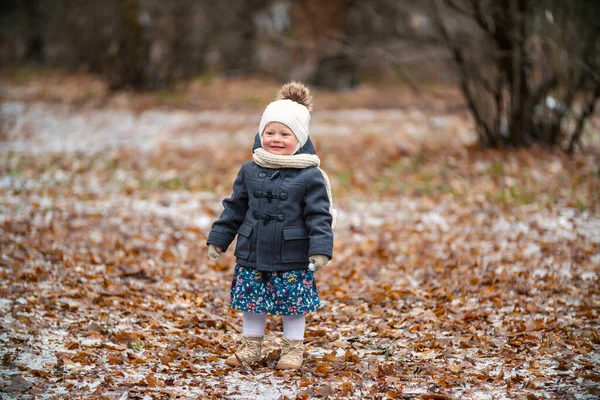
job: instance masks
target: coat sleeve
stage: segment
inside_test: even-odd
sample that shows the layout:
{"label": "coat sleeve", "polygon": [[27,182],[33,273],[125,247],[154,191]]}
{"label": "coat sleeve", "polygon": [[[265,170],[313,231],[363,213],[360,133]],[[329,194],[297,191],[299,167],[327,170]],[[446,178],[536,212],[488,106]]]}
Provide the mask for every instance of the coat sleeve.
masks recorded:
{"label": "coat sleeve", "polygon": [[320,171],[315,167],[307,181],[304,209],[304,219],[309,232],[309,256],[320,254],[332,258],[333,248],[333,242],[332,217],[329,211],[330,207],[330,203],[326,188],[324,179]]}
{"label": "coat sleeve", "polygon": [[222,202],[224,209],[220,217],[213,224],[207,240],[207,244],[214,244],[219,247],[225,252],[233,240],[239,227],[242,223],[248,209],[248,195],[244,177],[244,167],[242,167],[239,172],[233,184],[233,192],[231,197],[224,199]]}

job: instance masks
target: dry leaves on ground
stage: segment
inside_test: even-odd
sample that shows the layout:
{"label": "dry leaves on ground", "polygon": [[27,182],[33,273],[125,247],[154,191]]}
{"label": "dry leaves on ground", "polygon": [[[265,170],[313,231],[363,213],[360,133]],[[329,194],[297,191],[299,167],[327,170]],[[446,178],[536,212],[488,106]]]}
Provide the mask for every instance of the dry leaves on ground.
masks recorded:
{"label": "dry leaves on ground", "polygon": [[[275,371],[282,321],[269,318],[265,360],[248,370],[227,368],[223,362],[239,342],[240,315],[228,309],[228,293],[234,260],[229,251],[216,266],[208,261],[204,243],[211,223],[218,213],[241,161],[249,158],[247,147],[227,139],[188,149],[166,144],[151,149],[118,147],[104,152],[3,151],[0,155],[0,313],[0,387],[4,398],[62,398],[66,396],[104,399],[123,398],[244,398],[509,399],[591,399],[600,395],[599,328],[600,219],[598,215],[598,158],[592,154],[569,157],[540,150],[508,152],[479,152],[460,147],[442,150],[427,142],[418,148],[406,148],[401,132],[390,137],[366,130],[378,120],[365,122],[343,141],[324,132],[317,143],[334,188],[339,217],[333,262],[316,276],[324,307],[307,318],[307,360],[299,373]],[[344,121],[332,120],[321,125],[346,126]]]}

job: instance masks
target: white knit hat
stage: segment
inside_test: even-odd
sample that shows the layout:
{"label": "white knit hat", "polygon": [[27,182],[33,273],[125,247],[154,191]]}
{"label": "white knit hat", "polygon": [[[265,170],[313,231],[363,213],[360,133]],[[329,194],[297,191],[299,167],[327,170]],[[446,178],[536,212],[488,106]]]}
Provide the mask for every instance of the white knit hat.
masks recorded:
{"label": "white knit hat", "polygon": [[310,113],[307,107],[301,104],[288,99],[274,101],[267,106],[261,118],[259,126],[259,133],[262,139],[263,131],[270,122],[279,122],[284,124],[291,129],[298,140],[301,148],[307,142],[309,133]]}
{"label": "white knit hat", "polygon": [[258,131],[262,142],[262,136],[267,125],[271,122],[279,122],[284,124],[291,129],[298,140],[298,145],[297,150],[306,144],[309,134],[310,112],[312,108],[312,103],[309,89],[300,82],[289,82],[281,87],[276,100],[270,103],[266,108],[261,118]]}

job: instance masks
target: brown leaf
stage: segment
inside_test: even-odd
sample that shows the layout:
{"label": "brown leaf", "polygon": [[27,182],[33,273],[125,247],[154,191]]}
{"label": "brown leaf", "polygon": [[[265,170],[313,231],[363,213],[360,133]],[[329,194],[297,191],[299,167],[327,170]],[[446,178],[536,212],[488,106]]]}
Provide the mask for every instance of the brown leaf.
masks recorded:
{"label": "brown leaf", "polygon": [[323,361],[331,362],[335,362],[340,360],[336,357],[335,352],[331,352],[331,353],[324,354],[322,358]]}
{"label": "brown leaf", "polygon": [[424,400],[452,400],[454,399],[450,396],[441,394],[423,394],[425,395],[421,395],[421,399]]}
{"label": "brown leaf", "polygon": [[461,371],[464,367],[462,364],[456,363],[451,363],[448,367],[449,370],[455,373],[457,373]]}
{"label": "brown leaf", "polygon": [[26,380],[19,374],[15,374],[10,376],[10,383],[7,387],[3,388],[6,393],[21,393],[26,391],[32,384]]}
{"label": "brown leaf", "polygon": [[73,341],[66,343],[65,348],[66,348],[70,350],[76,349],[80,346],[78,342]]}
{"label": "brown leaf", "polygon": [[140,365],[146,363],[146,359],[140,357],[132,353],[128,353],[127,356],[129,360],[130,363],[136,365]]}
{"label": "brown leaf", "polygon": [[558,370],[563,371],[568,371],[570,369],[565,360],[561,359],[560,361],[559,359],[559,366],[557,368]]}
{"label": "brown leaf", "polygon": [[102,342],[102,347],[112,350],[121,350],[119,351],[126,350],[128,347],[128,345],[123,343],[119,344],[115,344],[108,342],[104,342],[103,344]]}
{"label": "brown leaf", "polygon": [[322,386],[318,389],[316,394],[319,396],[324,397],[333,396],[334,392],[334,391],[331,385],[327,384],[323,386]]}
{"label": "brown leaf", "polygon": [[[173,362],[174,361],[171,357],[164,355],[160,355],[159,358],[162,364],[167,365]],[[206,359],[208,360],[206,361],[212,361],[210,360]],[[215,361],[217,361],[216,359]]]}
{"label": "brown leaf", "polygon": [[11,353],[5,353],[2,357],[2,365],[5,367],[10,368],[14,366],[13,359]]}
{"label": "brown leaf", "polygon": [[122,272],[122,276],[130,278],[145,279],[152,280],[152,276],[149,275],[144,267],[140,265],[120,265],[119,267]]}
{"label": "brown leaf", "polygon": [[344,356],[344,360],[347,362],[359,363],[359,358],[357,354],[352,352],[349,350],[347,350]]}
{"label": "brown leaf", "polygon": [[381,375],[393,375],[394,373],[394,363],[380,363],[378,366],[378,373]]}
{"label": "brown leaf", "polygon": [[177,259],[177,257],[175,253],[172,249],[167,249],[162,253],[161,258],[165,261],[173,261]]}
{"label": "brown leaf", "polygon": [[329,363],[323,362],[321,363],[319,363],[315,369],[317,373],[325,374],[329,373],[330,370]]}
{"label": "brown leaf", "polygon": [[158,381],[154,375],[150,373],[144,378],[143,382],[147,384],[150,387],[157,387],[158,383]]}
{"label": "brown leaf", "polygon": [[[30,371],[34,376],[39,377],[47,377],[51,375],[51,371],[47,370],[30,370]],[[51,368],[54,365],[50,365]],[[47,367],[49,366],[47,365],[46,365]]]}
{"label": "brown leaf", "polygon": [[122,358],[120,357],[111,355],[111,356],[108,357],[108,361],[110,365],[119,365],[123,363],[124,362]]}
{"label": "brown leaf", "polygon": [[514,347],[519,347],[523,345],[523,341],[518,339],[515,339],[508,341],[508,344]]}

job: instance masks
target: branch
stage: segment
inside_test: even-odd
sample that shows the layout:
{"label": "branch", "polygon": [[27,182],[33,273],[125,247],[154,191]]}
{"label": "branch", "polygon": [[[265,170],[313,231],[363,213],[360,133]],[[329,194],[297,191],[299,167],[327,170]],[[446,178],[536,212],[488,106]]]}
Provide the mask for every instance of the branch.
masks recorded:
{"label": "branch", "polygon": [[590,60],[590,57],[598,57],[594,49],[596,46],[596,42],[600,36],[600,24],[592,31],[583,51],[583,58],[584,56],[583,64],[588,70],[593,79],[598,83],[600,82],[600,76],[597,69],[593,66],[595,60]]}
{"label": "branch", "polygon": [[467,10],[464,9],[459,6],[452,0],[444,0],[444,1],[449,8],[471,19],[475,19],[476,18],[475,14],[472,13]]}
{"label": "branch", "polygon": [[444,0],[448,7],[460,14],[470,19],[475,21],[483,31],[493,36],[495,30],[493,25],[488,22],[484,17],[479,0],[471,0],[471,5],[475,12],[471,12],[463,8],[458,5],[452,0]]}
{"label": "branch", "polygon": [[557,85],[558,81],[555,74],[548,78],[538,86],[537,90],[533,93],[531,97],[532,101],[532,105],[538,104],[545,95]]}
{"label": "branch", "polygon": [[[539,85],[535,91],[531,95],[531,106],[534,107],[541,102],[543,97],[547,96],[548,92],[554,88],[555,88],[558,83],[555,72]],[[567,106],[559,112],[558,116],[548,129],[549,129],[549,134],[546,134],[547,130],[541,134],[546,137],[548,142],[552,145],[555,144],[560,132],[561,122],[564,117],[569,106]]]}
{"label": "branch", "polygon": [[[564,101],[565,105],[559,116],[559,121],[563,119],[569,111],[577,93],[584,89],[586,78],[589,74],[590,79],[595,83],[595,88],[591,102],[585,105],[583,113],[577,120],[576,127],[570,141],[567,152],[572,153],[574,150],[575,144],[579,143],[580,138],[583,132],[585,121],[594,111],[596,99],[598,98],[598,91],[600,87],[600,80],[594,68],[583,68],[576,84],[569,87]],[[588,67],[587,61],[589,60],[590,54],[595,55],[593,49],[596,43],[595,42],[600,33],[600,26],[598,26],[590,35],[583,51],[583,56],[582,65]]]}
{"label": "branch", "polygon": [[540,40],[544,44],[546,44],[559,51],[564,51],[569,60],[572,65],[580,67],[583,71],[590,74],[594,80],[600,80],[600,74],[589,61],[587,58],[581,59],[580,54],[590,54],[595,55],[593,48],[594,42],[597,38],[599,32],[590,35],[590,40],[586,42],[586,46],[583,51],[577,53],[571,48],[561,46],[554,38],[544,34],[536,34],[531,36]]}
{"label": "branch", "polygon": [[[489,95],[496,96],[498,92],[500,89],[496,87],[493,87],[491,83],[480,73],[480,69],[474,69],[470,71],[470,75],[475,77],[477,81],[481,83],[485,90],[491,94]],[[502,74],[497,74],[500,75]]]}
{"label": "branch", "polygon": [[477,127],[481,128],[477,130],[482,140],[487,143],[496,142],[490,128],[482,116],[475,101],[473,94],[469,88],[468,79],[469,74],[464,55],[460,48],[452,39],[448,30],[443,21],[437,1],[442,1],[440,0],[431,0],[430,2],[434,10],[433,16],[434,16],[436,25],[438,28],[446,44],[452,53],[456,62],[460,69],[460,83],[462,91],[466,99],[470,109],[475,119]]}
{"label": "branch", "polygon": [[495,32],[495,27],[491,24],[485,19],[481,8],[481,4],[479,0],[471,0],[472,5],[475,10],[475,19],[479,25],[483,30],[493,36]]}
{"label": "branch", "polygon": [[595,107],[597,101],[600,97],[600,82],[596,82],[594,91],[591,99],[585,106],[583,112],[577,121],[576,129],[573,134],[567,151],[571,154],[574,150],[575,144],[579,144],[580,138],[583,132],[583,128],[587,119],[594,113]]}
{"label": "branch", "polygon": [[502,88],[504,84],[505,77],[501,74],[498,74],[496,84],[494,99],[496,107],[496,117],[494,122],[494,126],[497,132],[501,132],[501,123],[502,117],[505,113],[504,109],[503,94]]}

